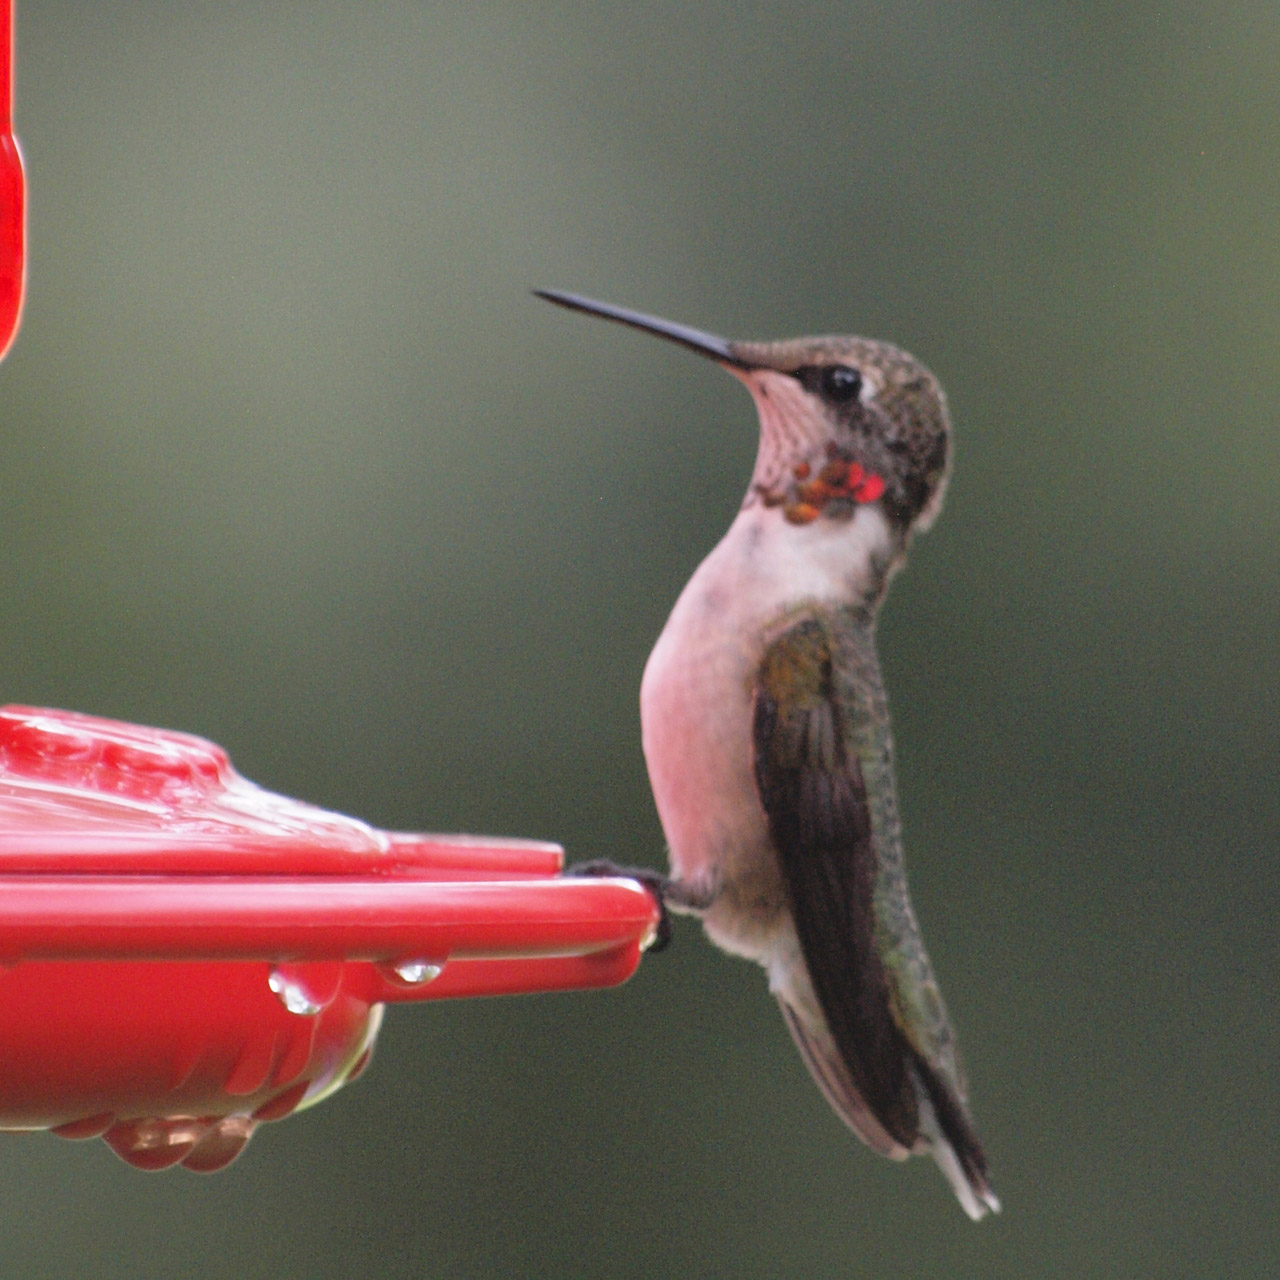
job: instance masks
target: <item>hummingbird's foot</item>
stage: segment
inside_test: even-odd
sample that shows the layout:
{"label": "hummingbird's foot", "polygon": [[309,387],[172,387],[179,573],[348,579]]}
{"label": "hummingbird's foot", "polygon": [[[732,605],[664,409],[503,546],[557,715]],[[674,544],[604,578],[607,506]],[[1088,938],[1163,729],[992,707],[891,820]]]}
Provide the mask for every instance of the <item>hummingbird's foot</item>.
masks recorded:
{"label": "hummingbird's foot", "polygon": [[604,859],[598,859],[576,863],[566,869],[565,875],[579,877],[621,877],[636,880],[647,890],[654,899],[659,911],[659,919],[653,939],[646,950],[651,954],[662,951],[669,945],[673,935],[673,927],[665,899],[676,884],[671,879],[649,868],[623,866]]}

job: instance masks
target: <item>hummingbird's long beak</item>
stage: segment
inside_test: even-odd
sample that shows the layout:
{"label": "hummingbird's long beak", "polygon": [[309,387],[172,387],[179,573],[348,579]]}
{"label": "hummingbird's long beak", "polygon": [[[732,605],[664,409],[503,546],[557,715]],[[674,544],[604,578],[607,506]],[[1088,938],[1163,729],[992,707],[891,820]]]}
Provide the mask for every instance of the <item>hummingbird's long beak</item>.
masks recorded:
{"label": "hummingbird's long beak", "polygon": [[733,369],[749,370],[761,367],[758,362],[748,361],[735,351],[735,344],[721,337],[687,326],[668,321],[648,314],[615,306],[563,291],[534,289],[535,295],[566,308],[605,318],[675,342]]}

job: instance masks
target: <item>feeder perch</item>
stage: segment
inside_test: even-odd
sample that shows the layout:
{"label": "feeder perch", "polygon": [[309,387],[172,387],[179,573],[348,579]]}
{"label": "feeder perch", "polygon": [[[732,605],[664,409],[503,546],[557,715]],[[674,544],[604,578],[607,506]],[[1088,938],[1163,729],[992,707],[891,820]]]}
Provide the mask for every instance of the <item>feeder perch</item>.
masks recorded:
{"label": "feeder perch", "polygon": [[234,1160],[259,1125],[319,1101],[365,1070],[386,1004],[443,998],[610,986],[631,976],[657,925],[651,895],[630,879],[561,879],[562,850],[548,843],[393,833],[263,790],[237,775],[222,749],[200,738],[61,711],[0,708],[0,1130],[50,1130],[67,1138],[101,1137],[129,1163],[148,1170],[176,1165],[211,1173]]}

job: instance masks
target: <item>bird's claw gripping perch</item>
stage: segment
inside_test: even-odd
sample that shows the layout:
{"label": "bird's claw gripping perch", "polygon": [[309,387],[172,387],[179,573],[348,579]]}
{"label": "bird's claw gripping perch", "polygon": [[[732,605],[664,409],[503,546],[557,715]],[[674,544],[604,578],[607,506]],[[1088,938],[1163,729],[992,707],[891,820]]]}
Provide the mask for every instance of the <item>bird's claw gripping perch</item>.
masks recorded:
{"label": "bird's claw gripping perch", "polygon": [[633,879],[642,885],[652,896],[659,911],[659,919],[652,941],[646,950],[650,955],[664,950],[670,944],[673,934],[672,922],[666,903],[666,896],[673,884],[669,878],[649,868],[619,865],[604,858],[576,863],[566,869],[565,875],[577,877],[621,877]]}

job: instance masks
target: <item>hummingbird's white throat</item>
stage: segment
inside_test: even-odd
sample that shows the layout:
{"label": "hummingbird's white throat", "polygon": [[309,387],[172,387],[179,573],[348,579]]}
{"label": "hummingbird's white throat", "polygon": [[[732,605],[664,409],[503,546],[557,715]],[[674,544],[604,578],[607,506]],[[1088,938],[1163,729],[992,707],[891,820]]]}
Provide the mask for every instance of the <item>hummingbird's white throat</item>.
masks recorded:
{"label": "hummingbird's white throat", "polygon": [[821,414],[816,413],[812,397],[793,376],[768,369],[741,370],[730,368],[730,372],[744,383],[754,399],[760,420],[760,438],[751,487],[771,490],[780,487],[790,479],[795,464],[821,451],[830,437],[829,429]]}

